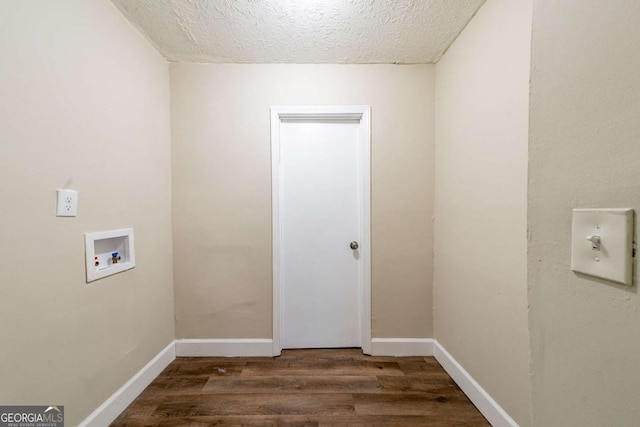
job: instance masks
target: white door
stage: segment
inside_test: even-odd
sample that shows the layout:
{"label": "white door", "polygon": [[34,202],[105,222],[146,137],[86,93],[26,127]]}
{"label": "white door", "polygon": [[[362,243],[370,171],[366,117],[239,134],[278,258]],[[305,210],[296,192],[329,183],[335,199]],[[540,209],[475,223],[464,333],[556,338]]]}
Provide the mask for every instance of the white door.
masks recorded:
{"label": "white door", "polygon": [[349,247],[351,242],[360,242],[360,209],[359,120],[283,120],[280,125],[280,215],[282,300],[281,305],[281,343],[283,348],[360,347],[360,252]]}

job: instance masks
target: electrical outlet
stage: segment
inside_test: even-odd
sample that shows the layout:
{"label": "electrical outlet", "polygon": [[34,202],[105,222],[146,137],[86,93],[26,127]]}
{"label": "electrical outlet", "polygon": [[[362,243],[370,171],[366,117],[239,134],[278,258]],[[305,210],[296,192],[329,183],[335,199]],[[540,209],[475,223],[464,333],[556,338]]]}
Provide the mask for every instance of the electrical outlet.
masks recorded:
{"label": "electrical outlet", "polygon": [[78,192],[74,190],[63,189],[59,189],[57,192],[57,199],[56,216],[61,217],[74,217],[77,215],[78,201]]}

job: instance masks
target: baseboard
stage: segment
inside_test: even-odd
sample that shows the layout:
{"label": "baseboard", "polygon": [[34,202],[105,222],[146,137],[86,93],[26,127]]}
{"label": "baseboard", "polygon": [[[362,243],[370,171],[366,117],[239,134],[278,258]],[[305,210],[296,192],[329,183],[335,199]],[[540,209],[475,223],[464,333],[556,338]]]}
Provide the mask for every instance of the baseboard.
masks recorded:
{"label": "baseboard", "polygon": [[441,344],[436,341],[434,348],[434,355],[436,359],[458,385],[461,389],[484,416],[490,422],[493,427],[518,427],[518,425],[507,413],[473,378],[446,350]]}
{"label": "baseboard", "polygon": [[120,415],[135,399],[176,357],[175,348],[175,342],[173,341],[168,345],[110,397],[99,407],[83,421],[78,425],[81,427],[103,427],[108,425]]}
{"label": "baseboard", "polygon": [[272,339],[178,339],[176,342],[176,355],[186,357],[212,357],[216,356],[231,357],[237,356],[254,357],[272,357]]}
{"label": "baseboard", "polygon": [[429,338],[372,338],[371,343],[371,355],[378,356],[432,356],[433,352],[434,340]]}

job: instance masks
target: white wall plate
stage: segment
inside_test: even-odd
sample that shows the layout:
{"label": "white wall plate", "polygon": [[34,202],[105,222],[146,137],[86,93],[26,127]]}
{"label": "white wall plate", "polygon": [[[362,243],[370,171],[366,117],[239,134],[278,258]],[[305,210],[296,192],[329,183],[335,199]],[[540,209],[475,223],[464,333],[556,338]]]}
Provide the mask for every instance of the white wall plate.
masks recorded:
{"label": "white wall plate", "polygon": [[631,286],[633,281],[633,237],[634,211],[630,209],[574,209],[572,225],[572,249],[571,270],[577,272]]}
{"label": "white wall plate", "polygon": [[61,217],[73,217],[77,216],[78,202],[78,191],[74,190],[66,189],[58,189],[57,193],[56,216]]}
{"label": "white wall plate", "polygon": [[135,252],[133,228],[127,228],[125,229],[88,233],[85,234],[85,243],[87,283],[117,273],[134,268],[135,266]]}

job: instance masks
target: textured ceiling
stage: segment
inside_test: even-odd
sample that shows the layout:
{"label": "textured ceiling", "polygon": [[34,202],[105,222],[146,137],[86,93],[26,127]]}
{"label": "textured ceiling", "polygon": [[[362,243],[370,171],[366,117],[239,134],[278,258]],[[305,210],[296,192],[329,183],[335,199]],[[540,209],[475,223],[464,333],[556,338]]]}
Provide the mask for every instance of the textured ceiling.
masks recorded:
{"label": "textured ceiling", "polygon": [[121,11],[156,47],[168,60],[182,62],[250,63],[433,63],[437,61],[472,17],[485,0],[111,0]]}

